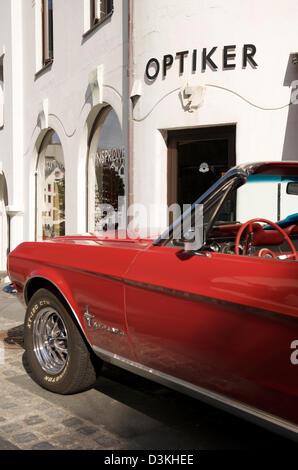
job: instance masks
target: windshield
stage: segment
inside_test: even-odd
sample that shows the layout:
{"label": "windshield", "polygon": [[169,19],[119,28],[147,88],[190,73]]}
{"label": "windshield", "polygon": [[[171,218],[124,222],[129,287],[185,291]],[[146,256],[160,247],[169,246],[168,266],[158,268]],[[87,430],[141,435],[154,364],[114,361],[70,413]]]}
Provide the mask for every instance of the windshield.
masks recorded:
{"label": "windshield", "polygon": [[[213,225],[220,225],[228,223],[243,223],[250,219],[260,218],[267,219],[275,222],[279,222],[294,214],[298,213],[298,177],[288,177],[265,175],[249,175],[247,179],[246,183],[235,190],[231,191],[216,215]],[[207,219],[209,214],[206,214]]]}
{"label": "windshield", "polygon": [[[265,219],[277,223],[283,228],[294,224],[298,228],[298,176],[287,177],[276,175],[250,175],[246,177],[242,174],[232,173],[229,178],[224,181],[219,185],[215,185],[186,212],[158,239],[165,242],[166,246],[182,246],[190,248],[189,240],[201,240],[201,246],[218,235],[222,236],[229,230],[229,234],[237,233],[239,225],[253,219]],[[264,222],[259,222],[266,231],[273,228]],[[199,219],[195,209],[200,205]]]}

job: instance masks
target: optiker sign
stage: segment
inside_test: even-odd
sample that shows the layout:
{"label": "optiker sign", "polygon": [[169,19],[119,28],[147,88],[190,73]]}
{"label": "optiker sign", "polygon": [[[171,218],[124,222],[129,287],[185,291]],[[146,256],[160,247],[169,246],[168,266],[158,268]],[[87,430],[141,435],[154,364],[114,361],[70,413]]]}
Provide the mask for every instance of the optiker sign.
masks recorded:
{"label": "optiker sign", "polygon": [[[201,71],[205,73],[207,66],[214,71],[218,70],[219,64],[218,59],[215,58],[218,47],[216,46],[209,49],[205,48],[204,47],[200,53],[197,49],[180,51],[173,54],[165,54],[160,60],[154,57],[147,62],[145,73],[146,78],[150,81],[155,81],[161,70],[163,78],[165,78],[169,70],[174,64],[174,59],[178,61],[179,74],[184,75],[185,65],[186,61],[191,61],[191,70],[194,74],[200,66],[201,67]],[[231,70],[236,68],[236,64],[235,62],[237,51],[237,45],[228,45],[222,47],[221,62],[223,70]],[[256,50],[256,46],[252,44],[244,44],[240,53],[241,55],[242,68],[246,68],[248,65],[255,69],[258,65],[255,59]]]}

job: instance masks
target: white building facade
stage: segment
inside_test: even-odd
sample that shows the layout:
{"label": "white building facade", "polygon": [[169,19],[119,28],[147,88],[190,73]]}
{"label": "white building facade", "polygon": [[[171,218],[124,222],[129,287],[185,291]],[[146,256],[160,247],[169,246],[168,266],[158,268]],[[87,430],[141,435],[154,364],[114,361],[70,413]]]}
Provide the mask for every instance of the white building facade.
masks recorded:
{"label": "white building facade", "polygon": [[[168,225],[168,205],[191,203],[215,180],[235,164],[263,160],[298,160],[298,107],[294,104],[298,96],[298,67],[295,63],[298,46],[296,30],[298,7],[296,0],[286,0],[282,3],[252,0],[244,4],[236,0],[88,0],[0,0],[0,271],[5,269],[7,252],[23,241],[105,229],[99,209],[100,205],[113,206],[122,217],[127,206],[136,226],[148,224],[156,235]],[[140,204],[147,207],[151,218],[145,222],[138,217]]]}
{"label": "white building facade", "polygon": [[[5,269],[7,252],[23,241],[81,232],[95,229],[96,198],[102,199],[103,185],[109,177],[124,196],[127,184],[125,169],[125,150],[127,146],[127,126],[128,80],[127,76],[128,38],[128,2],[104,0],[34,0],[3,0],[0,4],[0,159],[1,164],[0,209],[0,231],[3,235],[0,251],[0,270]],[[101,161],[101,151],[110,158],[108,165],[100,164],[95,168],[96,161]],[[107,174],[113,158],[113,175]],[[106,175],[95,175],[104,171]]]}
{"label": "white building facade", "polygon": [[[294,104],[297,99],[298,67],[295,63],[298,40],[295,30],[298,13],[297,2],[290,0],[284,2],[258,1],[240,2],[236,0],[198,0],[172,1],[142,0],[135,2],[134,20],[134,77],[138,84],[135,88],[139,93],[133,110],[134,126],[134,168],[133,193],[136,200],[148,204],[192,203],[215,178],[220,177],[231,165],[263,160],[298,160],[298,106]],[[162,211],[155,225],[166,226],[166,212]]]}

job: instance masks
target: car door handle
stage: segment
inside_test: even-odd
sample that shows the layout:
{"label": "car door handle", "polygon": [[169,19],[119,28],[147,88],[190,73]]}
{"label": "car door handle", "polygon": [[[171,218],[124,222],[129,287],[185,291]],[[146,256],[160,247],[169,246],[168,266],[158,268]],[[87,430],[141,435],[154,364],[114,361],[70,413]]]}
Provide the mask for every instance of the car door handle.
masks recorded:
{"label": "car door handle", "polygon": [[178,252],[177,251],[176,256],[182,261],[186,261],[191,259],[194,255],[197,256],[211,258],[212,256],[210,252],[199,252],[191,250],[182,250]]}
{"label": "car door handle", "polygon": [[193,252],[194,255],[204,257],[211,258],[212,256],[210,252]]}

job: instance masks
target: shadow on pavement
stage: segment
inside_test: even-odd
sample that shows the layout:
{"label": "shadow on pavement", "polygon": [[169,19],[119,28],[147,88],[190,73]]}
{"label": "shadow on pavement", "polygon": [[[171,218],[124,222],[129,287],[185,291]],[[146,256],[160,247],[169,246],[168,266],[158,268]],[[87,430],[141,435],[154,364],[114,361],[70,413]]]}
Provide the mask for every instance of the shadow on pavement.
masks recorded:
{"label": "shadow on pavement", "polygon": [[24,340],[23,336],[24,330],[24,325],[20,325],[10,329],[2,331],[0,331],[0,341],[3,342],[5,350],[6,349],[24,349]]}
{"label": "shadow on pavement", "polygon": [[[139,448],[170,448],[172,443],[176,449],[193,449],[197,447],[206,449],[245,450],[282,448],[283,449],[297,449],[297,443],[270,432],[258,426],[190,397],[112,365],[104,363],[101,373],[93,389],[76,395],[68,396],[59,396],[37,387],[37,393],[54,403],[58,403],[85,417],[85,413],[97,416],[101,423],[114,433],[133,438]],[[26,353],[23,353],[23,366],[29,377],[33,380],[26,359]],[[146,427],[147,431],[142,433],[138,432]]]}

